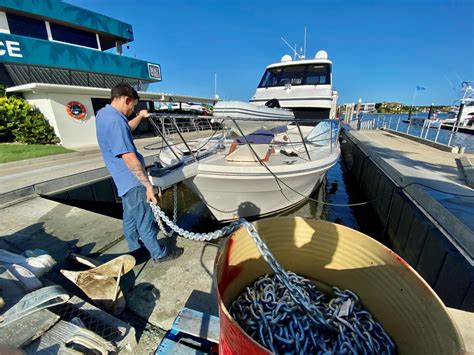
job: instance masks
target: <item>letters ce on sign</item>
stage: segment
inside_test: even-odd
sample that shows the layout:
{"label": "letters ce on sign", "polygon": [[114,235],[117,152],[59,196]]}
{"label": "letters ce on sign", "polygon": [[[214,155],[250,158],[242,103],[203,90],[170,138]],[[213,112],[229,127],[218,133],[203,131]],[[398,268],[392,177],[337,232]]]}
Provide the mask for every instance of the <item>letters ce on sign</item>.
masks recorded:
{"label": "letters ce on sign", "polygon": [[155,79],[161,81],[161,69],[159,65],[148,63],[148,73],[150,78]]}
{"label": "letters ce on sign", "polygon": [[23,56],[21,52],[20,46],[20,42],[6,40],[4,41],[0,41],[0,57],[1,57],[5,55],[12,57],[22,58]]}

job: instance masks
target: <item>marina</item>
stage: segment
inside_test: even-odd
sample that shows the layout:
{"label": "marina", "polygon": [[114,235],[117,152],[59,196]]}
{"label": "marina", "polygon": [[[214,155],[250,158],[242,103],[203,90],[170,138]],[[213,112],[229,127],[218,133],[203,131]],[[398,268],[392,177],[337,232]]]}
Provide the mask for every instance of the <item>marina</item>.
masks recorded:
{"label": "marina", "polygon": [[[0,153],[21,144],[27,152],[24,158],[2,157],[0,175],[0,353],[188,354],[359,353],[403,354],[474,353],[474,189],[473,86],[456,72],[461,86],[449,83],[456,95],[455,102],[432,76],[436,66],[413,59],[413,73],[393,62],[392,55],[382,60],[369,49],[340,52],[346,41],[322,30],[316,42],[307,39],[307,26],[301,47],[281,37],[286,52],[272,48],[268,19],[237,16],[239,5],[213,5],[214,17],[210,22],[205,1],[200,8],[178,2],[169,8],[178,10],[185,25],[170,31],[171,16],[151,17],[151,10],[140,18],[118,5],[102,16],[103,4],[54,0],[32,6],[20,0],[0,0]],[[226,41],[206,43],[211,21],[221,25]],[[381,52],[397,42],[372,32]],[[30,153],[39,145],[64,149],[39,157]],[[292,4],[305,20],[312,5]],[[159,40],[163,30],[168,38],[158,46],[150,44],[150,32]],[[400,5],[385,4],[387,16],[395,17]],[[201,37],[199,48],[190,38],[189,27]],[[206,89],[208,76],[214,76],[214,94]],[[200,23],[188,20],[191,11],[201,15]],[[465,4],[453,4],[452,8],[468,14]],[[347,5],[356,15],[365,4]],[[114,17],[132,22],[145,42],[135,36],[132,25]],[[291,8],[275,3],[275,10],[286,13]],[[239,37],[231,31],[238,17]],[[252,53],[241,50],[248,39]],[[408,85],[414,86],[413,97],[406,93]],[[321,3],[331,19],[330,5]],[[451,65],[466,66],[454,57]],[[430,37],[430,45],[443,39]],[[375,58],[367,61],[366,50]],[[249,40],[246,27],[254,32]],[[231,56],[227,44],[234,43]]]}

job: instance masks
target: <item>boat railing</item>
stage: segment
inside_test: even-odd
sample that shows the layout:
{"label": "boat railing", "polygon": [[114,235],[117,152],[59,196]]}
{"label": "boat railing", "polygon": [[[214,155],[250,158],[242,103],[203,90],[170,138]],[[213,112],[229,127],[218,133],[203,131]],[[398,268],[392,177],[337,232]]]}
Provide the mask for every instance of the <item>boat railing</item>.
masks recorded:
{"label": "boat railing", "polygon": [[[229,131],[225,131],[226,126],[225,121],[232,122],[236,133],[243,139],[255,156],[259,159],[252,146],[259,143],[250,143],[246,138],[251,132],[244,132],[239,122],[249,121],[255,124],[255,120],[247,118],[235,117],[221,117],[186,115],[151,114],[149,120],[154,129],[164,144],[168,148],[179,161],[180,157],[176,152],[174,147],[178,144],[184,144],[188,156],[197,161],[195,154],[183,134],[193,132],[203,132],[205,131],[214,132],[212,136],[221,129],[224,136],[228,135]],[[281,123],[281,127],[285,126],[290,123],[295,126],[299,136],[299,140],[297,142],[289,140],[286,142],[279,142],[279,146],[302,144],[306,155],[311,161],[310,149],[308,146],[318,149],[328,147],[331,154],[338,144],[341,124],[341,120],[329,119],[321,119],[315,120],[313,130],[304,135],[302,129],[302,125],[308,124],[308,120],[294,119],[290,121],[282,121],[281,119],[265,118],[259,118],[258,121],[264,126],[269,123]],[[175,143],[171,140],[177,136],[179,139],[180,143]],[[316,127],[324,121],[323,128],[316,130]],[[277,126],[274,130],[279,131]]]}
{"label": "boat railing", "polygon": [[200,132],[208,130],[213,130],[215,127],[211,121],[212,117],[208,116],[193,115],[187,114],[152,113],[148,119],[156,131],[157,126],[163,134],[170,135],[178,133]]}

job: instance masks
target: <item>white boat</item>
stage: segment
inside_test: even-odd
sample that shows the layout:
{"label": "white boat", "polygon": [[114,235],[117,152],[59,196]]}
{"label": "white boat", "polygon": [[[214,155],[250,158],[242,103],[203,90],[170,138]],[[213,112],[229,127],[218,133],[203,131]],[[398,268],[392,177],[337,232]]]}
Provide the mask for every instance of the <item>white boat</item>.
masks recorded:
{"label": "white boat", "polygon": [[[214,108],[214,120],[221,120],[230,130],[225,130],[219,135],[214,134],[206,139],[173,143],[166,142],[167,146],[159,154],[160,165],[150,172],[150,179],[155,186],[166,188],[180,182],[184,183],[201,198],[218,221],[231,221],[242,217],[249,218],[270,215],[292,207],[306,200],[320,184],[329,168],[336,164],[340,154],[338,139],[340,124],[335,118],[337,94],[332,87],[332,62],[328,60],[326,51],[319,51],[314,59],[293,61],[290,56],[283,56],[282,62],[268,66],[257,90],[249,103],[232,101],[218,103]],[[265,107],[278,102],[280,108]]]}
{"label": "white boat", "polygon": [[228,221],[244,217],[248,218],[269,215],[289,208],[306,200],[322,181],[327,170],[337,162],[340,152],[338,141],[339,123],[333,120],[325,120],[314,127],[293,125],[285,127],[287,131],[275,134],[262,130],[250,135],[233,138],[227,132],[204,139],[172,145],[162,150],[159,157],[162,166],[150,171],[150,179],[153,185],[166,188],[176,183],[183,182],[202,199],[217,220]]}
{"label": "white boat", "polygon": [[306,59],[300,55],[298,60],[293,60],[291,56],[287,55],[283,56],[280,63],[270,64],[267,68],[250,102],[259,105],[265,105],[269,100],[277,99],[281,108],[292,110],[296,118],[313,120],[317,119],[336,118],[336,113],[337,91],[334,90],[332,84],[332,63],[328,58],[327,53],[323,50],[317,52],[314,59]]}
{"label": "white boat", "polygon": [[223,119],[225,125],[232,128],[239,134],[239,131],[232,120],[234,118],[239,120],[238,124],[240,129],[246,134],[250,133],[260,128],[267,129],[271,129],[287,125],[294,120],[294,115],[292,111],[279,108],[273,108],[265,106],[259,106],[254,104],[238,101],[221,101],[216,103],[213,110],[213,121]]}
{"label": "white boat", "polygon": [[442,124],[452,125],[457,123],[458,118],[461,105],[463,103],[463,107],[459,121],[459,127],[465,127],[470,126],[474,124],[474,90],[470,81],[465,81],[461,83],[462,88],[459,95],[451,109],[448,113],[448,117],[441,120]]}

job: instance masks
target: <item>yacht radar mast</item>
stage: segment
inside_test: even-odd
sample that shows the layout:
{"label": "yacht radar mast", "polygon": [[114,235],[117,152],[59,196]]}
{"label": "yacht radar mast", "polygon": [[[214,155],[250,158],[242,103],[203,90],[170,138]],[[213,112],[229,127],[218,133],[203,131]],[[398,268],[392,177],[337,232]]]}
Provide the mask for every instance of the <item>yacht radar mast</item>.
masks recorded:
{"label": "yacht radar mast", "polygon": [[298,54],[297,47],[296,43],[294,47],[293,47],[284,39],[286,38],[281,37],[281,40],[290,48],[293,53],[293,60],[297,60],[296,59],[300,60],[304,60],[306,57],[306,47],[307,29],[305,25],[304,32],[304,46],[300,48],[300,54],[299,52]]}

